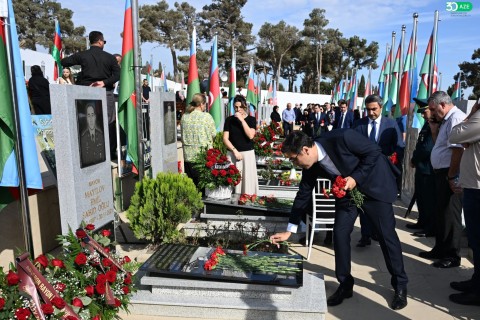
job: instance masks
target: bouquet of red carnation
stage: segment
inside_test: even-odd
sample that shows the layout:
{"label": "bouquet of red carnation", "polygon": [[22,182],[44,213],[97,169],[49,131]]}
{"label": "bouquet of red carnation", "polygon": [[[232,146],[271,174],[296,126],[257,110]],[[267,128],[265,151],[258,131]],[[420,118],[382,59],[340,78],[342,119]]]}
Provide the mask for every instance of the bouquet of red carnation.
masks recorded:
{"label": "bouquet of red carnation", "polygon": [[195,167],[199,174],[199,188],[208,188],[212,190],[217,188],[220,186],[235,186],[239,184],[241,180],[241,175],[237,167],[230,162],[226,155],[222,153],[219,149],[211,148],[213,149],[204,150],[199,153],[195,161]]}
{"label": "bouquet of red carnation", "polygon": [[389,157],[388,157],[390,161],[393,165],[397,165],[398,163],[398,156],[397,152],[392,153]]}
{"label": "bouquet of red carnation", "polygon": [[[347,193],[344,189],[346,185],[346,179],[340,176],[337,176],[331,189],[323,189],[322,192],[326,198],[330,198],[330,193],[334,195],[335,198],[341,198],[345,197]],[[363,204],[365,196],[356,188],[349,191],[353,204],[360,209]]]}
{"label": "bouquet of red carnation", "polygon": [[263,157],[270,156],[273,154],[272,143],[273,142],[268,141],[266,137],[263,133],[259,132],[257,132],[253,139],[255,155]]}

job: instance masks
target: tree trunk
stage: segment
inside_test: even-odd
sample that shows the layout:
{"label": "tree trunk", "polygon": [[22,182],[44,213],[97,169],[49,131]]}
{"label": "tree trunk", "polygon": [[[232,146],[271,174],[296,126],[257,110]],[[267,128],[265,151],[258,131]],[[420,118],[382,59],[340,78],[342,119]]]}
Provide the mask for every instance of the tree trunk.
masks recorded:
{"label": "tree trunk", "polygon": [[321,44],[320,43],[319,58],[319,65],[318,76],[318,94],[322,93],[320,91],[321,84],[322,72],[323,49]]}
{"label": "tree trunk", "polygon": [[317,82],[317,94],[320,94],[320,78],[319,63],[320,65],[319,58],[319,45],[317,42],[316,51],[316,66],[317,76],[318,78],[316,82]]}
{"label": "tree trunk", "polygon": [[[174,48],[170,48],[171,53],[173,62],[173,72],[174,78],[177,74],[177,69],[178,71],[177,63],[177,59],[176,52]],[[166,72],[165,75],[166,77]]]}

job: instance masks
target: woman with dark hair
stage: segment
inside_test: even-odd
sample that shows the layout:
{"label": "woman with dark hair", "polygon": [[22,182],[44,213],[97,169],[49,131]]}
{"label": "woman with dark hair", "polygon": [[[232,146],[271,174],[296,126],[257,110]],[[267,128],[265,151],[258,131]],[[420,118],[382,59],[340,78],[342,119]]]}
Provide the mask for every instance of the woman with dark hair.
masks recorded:
{"label": "woman with dark hair", "polygon": [[59,77],[58,79],[58,83],[60,84],[73,85],[75,82],[70,68],[68,67],[64,67],[62,73],[62,77]]}
{"label": "woman with dark hair", "polygon": [[51,114],[50,96],[49,89],[49,81],[43,77],[43,73],[39,65],[33,65],[31,68],[31,77],[28,82],[28,90],[31,102],[34,108],[35,114]]}
{"label": "woman with dark hair", "polygon": [[211,115],[205,111],[206,107],[206,97],[202,94],[198,93],[193,96],[189,106],[187,107],[186,112],[181,119],[181,132],[184,156],[185,173],[192,179],[195,185],[198,185],[199,181],[199,176],[197,171],[194,167],[193,162],[200,151],[206,147],[210,149],[213,145],[213,139],[216,134],[216,129],[214,121]]}
{"label": "woman with dark hair", "polygon": [[229,151],[228,155],[233,164],[241,171],[242,180],[235,188],[235,193],[240,194],[244,193],[251,194],[258,194],[258,184],[256,162],[253,141],[255,135],[256,121],[254,117],[248,115],[248,109],[246,100],[243,96],[237,95],[234,100],[235,115],[226,118],[224,126],[223,141]]}
{"label": "woman with dark hair", "polygon": [[279,108],[278,105],[275,105],[273,108],[273,110],[270,116],[271,120],[277,122],[281,123],[281,117],[278,111]]}

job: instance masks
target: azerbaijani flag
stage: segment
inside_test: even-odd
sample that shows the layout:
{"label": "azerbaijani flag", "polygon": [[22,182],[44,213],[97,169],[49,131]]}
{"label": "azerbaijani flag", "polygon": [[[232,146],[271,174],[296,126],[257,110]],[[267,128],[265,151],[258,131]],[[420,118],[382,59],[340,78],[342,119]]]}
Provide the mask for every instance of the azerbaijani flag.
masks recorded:
{"label": "azerbaijani flag", "polygon": [[357,95],[357,76],[356,72],[354,76],[352,73],[352,78],[351,78],[349,94],[348,93],[349,99],[349,110],[354,110],[356,107],[358,93]]}
{"label": "azerbaijani flag", "polygon": [[[19,189],[20,182],[15,149],[16,135],[19,134],[22,142],[23,165],[26,187],[32,189],[42,189],[43,187],[39,166],[28,98],[20,53],[16,25],[13,8],[12,1],[7,0],[8,17],[0,17],[0,95],[2,102],[0,106],[0,210],[4,208],[7,204],[19,198]],[[20,129],[19,133],[15,132],[15,104],[18,111]],[[11,69],[9,67],[7,52],[7,45],[10,49],[11,55],[10,65]],[[12,97],[12,84],[16,88]],[[8,44],[5,39],[11,40]],[[8,30],[4,27],[8,25]]]}
{"label": "azerbaijani flag", "polygon": [[222,131],[221,124],[221,102],[220,91],[219,70],[217,58],[217,36],[215,36],[212,48],[211,59],[211,68],[209,82],[209,111],[212,116],[214,120],[217,131],[218,132]]}
{"label": "azerbaijani flag", "polygon": [[385,93],[385,69],[388,57],[386,56],[383,63],[378,82],[378,95],[383,98],[383,97]]}
{"label": "azerbaijani flag", "polygon": [[250,65],[248,82],[247,91],[246,102],[247,100],[247,105],[249,104],[250,115],[255,117],[255,110],[257,106],[257,97],[255,93],[254,77],[253,64],[253,60],[252,60]]}
{"label": "azerbaijani flag", "polygon": [[136,107],[135,85],[134,64],[134,53],[132,23],[132,15],[131,0],[126,0],[124,22],[124,26],[122,50],[121,74],[120,81],[121,85],[119,90],[118,113],[119,124],[125,132],[127,137],[127,154],[132,159],[133,163],[132,171],[137,173],[139,161],[138,156],[138,137]]}
{"label": "azerbaijani flag", "polygon": [[232,59],[230,71],[230,77],[229,92],[228,99],[229,97],[230,114],[231,116],[235,114],[235,111],[233,102],[234,98],[236,95],[236,51],[232,49]]}
{"label": "azerbaijani flag", "polygon": [[461,92],[460,79],[460,75],[458,75],[457,81],[456,81],[454,86],[454,90],[452,94],[451,99],[455,101],[456,100],[460,100],[461,98]]}
{"label": "azerbaijani flag", "polygon": [[200,92],[200,83],[198,75],[198,69],[196,59],[196,28],[194,27],[192,34],[190,52],[189,71],[188,76],[188,80],[187,95],[186,104],[189,105],[192,99],[193,95]]}
{"label": "azerbaijani flag", "polygon": [[384,80],[384,86],[382,100],[382,104],[385,105],[387,104],[389,97],[389,93],[391,70],[391,64],[393,48],[391,47],[389,51],[388,55],[386,59],[385,69],[383,70]]}
{"label": "azerbaijani flag", "polygon": [[52,54],[54,61],[55,59],[54,70],[54,81],[56,81],[60,75],[60,78],[62,73],[61,56],[62,48],[61,35],[59,23],[57,19],[55,19],[55,29],[54,44],[52,50]]}
{"label": "azerbaijani flag", "polygon": [[412,35],[409,44],[406,57],[405,58],[404,67],[401,80],[400,87],[400,92],[399,96],[397,100],[397,106],[395,110],[394,118],[398,118],[398,117],[407,115],[410,107],[411,96],[410,89],[411,91],[410,76],[410,66],[413,53],[413,37],[414,35],[412,30]]}
{"label": "azerbaijani flag", "polygon": [[399,78],[400,72],[400,62],[401,44],[399,44],[396,55],[391,75],[391,79],[389,89],[389,93],[387,102],[383,107],[383,114],[385,115],[389,115],[392,106],[397,103],[398,89]]}

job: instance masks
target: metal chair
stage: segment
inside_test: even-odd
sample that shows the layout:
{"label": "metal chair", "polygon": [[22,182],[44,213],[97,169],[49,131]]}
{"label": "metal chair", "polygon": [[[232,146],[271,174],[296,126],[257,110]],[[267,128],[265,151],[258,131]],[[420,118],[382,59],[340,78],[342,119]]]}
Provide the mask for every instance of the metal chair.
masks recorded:
{"label": "metal chair", "polygon": [[[313,238],[315,231],[333,231],[333,227],[329,227],[326,225],[333,225],[335,218],[335,200],[333,194],[329,193],[329,198],[325,197],[323,190],[331,188],[331,181],[327,179],[323,179],[319,178],[313,191],[312,192],[312,215],[307,215],[306,222],[306,245],[308,246],[307,261],[309,260],[313,242]],[[321,227],[321,225],[325,225],[325,227]]]}

